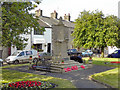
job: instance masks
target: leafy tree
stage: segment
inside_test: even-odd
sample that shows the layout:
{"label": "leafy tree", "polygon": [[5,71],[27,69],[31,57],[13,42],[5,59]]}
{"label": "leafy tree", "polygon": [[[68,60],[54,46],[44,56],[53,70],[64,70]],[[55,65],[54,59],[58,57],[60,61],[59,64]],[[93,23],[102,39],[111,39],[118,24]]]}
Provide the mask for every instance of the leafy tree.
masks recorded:
{"label": "leafy tree", "polygon": [[79,16],[76,20],[75,22],[75,26],[74,31],[72,35],[74,38],[73,43],[74,41],[74,45],[75,47],[92,48],[101,48],[102,56],[103,58],[104,56],[104,48],[108,46],[117,46],[118,44],[117,40],[119,39],[118,36],[119,35],[118,32],[119,31],[118,27],[117,23],[118,25],[118,18],[116,16],[110,15],[106,17],[104,15],[101,11],[96,10],[95,12],[85,11],[81,12]]}
{"label": "leafy tree", "polygon": [[[31,3],[32,2],[2,2],[2,40],[1,44],[2,46],[11,47],[9,46],[14,45],[19,48],[22,49],[25,47],[26,43],[23,43],[23,41],[27,41],[28,39],[24,37],[21,37],[21,35],[26,34],[30,34],[33,28],[35,30],[39,30],[43,31],[44,29],[40,27],[38,22],[37,21],[38,19],[33,17],[33,14],[31,14],[28,12],[36,7],[36,5]],[[37,2],[38,4],[41,2]]]}

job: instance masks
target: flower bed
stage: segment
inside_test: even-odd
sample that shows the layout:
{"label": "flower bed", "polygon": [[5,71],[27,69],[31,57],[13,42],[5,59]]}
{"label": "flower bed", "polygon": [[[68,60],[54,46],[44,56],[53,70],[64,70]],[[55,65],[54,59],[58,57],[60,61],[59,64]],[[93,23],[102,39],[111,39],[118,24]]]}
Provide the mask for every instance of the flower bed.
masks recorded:
{"label": "flower bed", "polygon": [[12,89],[10,90],[14,89],[18,89],[21,90],[22,89],[26,90],[27,88],[27,90],[31,89],[29,90],[34,89],[36,90],[37,88],[38,90],[41,89],[48,89],[56,87],[58,85],[55,85],[55,84],[43,81],[17,81],[19,82],[7,83],[3,84],[2,89],[4,90],[8,89],[6,90]]}

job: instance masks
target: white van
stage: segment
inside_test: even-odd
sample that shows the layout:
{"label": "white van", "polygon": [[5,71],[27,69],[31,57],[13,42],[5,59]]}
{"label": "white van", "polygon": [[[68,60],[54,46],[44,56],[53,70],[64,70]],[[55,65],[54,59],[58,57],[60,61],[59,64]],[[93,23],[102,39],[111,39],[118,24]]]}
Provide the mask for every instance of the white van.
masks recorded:
{"label": "white van", "polygon": [[[18,51],[14,53],[10,56],[5,59],[5,60],[8,64],[12,63],[17,64],[21,62],[28,62],[33,60],[34,61],[38,59],[38,55],[37,50],[31,50],[27,51],[26,50],[22,51]],[[32,57],[32,59],[29,58]]]}

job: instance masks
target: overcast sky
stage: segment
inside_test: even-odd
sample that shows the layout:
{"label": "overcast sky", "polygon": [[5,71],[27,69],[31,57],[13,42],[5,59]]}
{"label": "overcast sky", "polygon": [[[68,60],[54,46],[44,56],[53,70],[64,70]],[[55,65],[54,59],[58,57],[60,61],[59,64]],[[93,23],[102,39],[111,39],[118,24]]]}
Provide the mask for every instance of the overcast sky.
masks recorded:
{"label": "overcast sky", "polygon": [[55,9],[58,13],[58,19],[61,15],[63,18],[64,14],[66,14],[70,13],[71,17],[72,22],[73,21],[78,18],[79,13],[83,11],[83,10],[87,10],[88,12],[88,10],[92,11],[98,9],[100,11],[104,11],[102,12],[106,15],[113,15],[118,16],[118,3],[120,0],[42,0],[42,1],[37,9],[41,8],[39,9],[43,10],[43,16],[47,16],[50,17],[50,13],[54,11]]}

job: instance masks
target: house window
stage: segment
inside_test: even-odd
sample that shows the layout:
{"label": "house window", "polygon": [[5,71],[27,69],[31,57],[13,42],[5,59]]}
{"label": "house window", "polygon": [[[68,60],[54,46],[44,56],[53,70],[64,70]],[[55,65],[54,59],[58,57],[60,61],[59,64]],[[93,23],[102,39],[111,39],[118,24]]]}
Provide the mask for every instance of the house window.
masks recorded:
{"label": "house window", "polygon": [[34,35],[44,35],[44,32],[40,30],[34,30]]}
{"label": "house window", "polygon": [[37,51],[42,50],[42,44],[32,44],[34,45],[34,49],[39,50]]}

